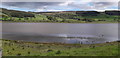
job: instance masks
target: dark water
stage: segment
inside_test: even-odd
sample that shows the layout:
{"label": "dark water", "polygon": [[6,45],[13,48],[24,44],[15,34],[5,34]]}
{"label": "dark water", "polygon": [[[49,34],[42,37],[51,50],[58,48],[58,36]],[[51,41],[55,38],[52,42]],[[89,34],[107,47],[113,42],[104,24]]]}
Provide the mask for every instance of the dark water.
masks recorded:
{"label": "dark water", "polygon": [[15,40],[30,41],[34,42],[51,43],[70,43],[79,44],[77,43],[84,44],[101,43],[103,43],[109,41],[114,41],[118,40],[118,25],[117,23],[105,24],[87,24],[89,23],[85,24],[86,23],[82,24],[77,24],[61,23],[2,23],[2,38],[5,39]]}

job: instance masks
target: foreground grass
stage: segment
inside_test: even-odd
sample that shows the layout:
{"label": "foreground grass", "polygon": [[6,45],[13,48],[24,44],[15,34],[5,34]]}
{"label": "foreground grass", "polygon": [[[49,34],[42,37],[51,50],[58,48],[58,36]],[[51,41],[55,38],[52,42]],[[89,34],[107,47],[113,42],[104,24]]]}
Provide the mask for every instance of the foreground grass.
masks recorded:
{"label": "foreground grass", "polygon": [[120,44],[119,42],[114,42],[99,44],[60,44],[50,43],[52,44],[46,43],[37,43],[27,42],[17,41],[3,40],[3,56],[116,56],[118,55],[118,51],[119,47],[118,49],[118,44]]}

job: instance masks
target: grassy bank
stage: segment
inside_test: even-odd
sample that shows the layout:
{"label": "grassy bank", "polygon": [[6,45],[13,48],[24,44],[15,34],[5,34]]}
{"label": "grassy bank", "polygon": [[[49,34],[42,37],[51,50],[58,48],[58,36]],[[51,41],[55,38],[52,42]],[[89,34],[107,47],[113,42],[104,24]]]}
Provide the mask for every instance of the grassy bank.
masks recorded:
{"label": "grassy bank", "polygon": [[29,42],[15,41],[7,40],[3,40],[3,56],[117,56],[118,54],[118,44],[120,44],[119,42],[101,43],[103,44],[60,44],[50,43],[52,44],[48,43],[37,43]]}

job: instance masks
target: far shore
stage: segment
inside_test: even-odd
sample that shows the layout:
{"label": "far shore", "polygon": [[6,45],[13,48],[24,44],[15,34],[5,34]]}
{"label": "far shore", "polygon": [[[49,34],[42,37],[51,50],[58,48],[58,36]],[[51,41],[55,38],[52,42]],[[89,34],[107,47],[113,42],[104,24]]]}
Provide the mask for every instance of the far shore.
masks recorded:
{"label": "far shore", "polygon": [[116,23],[120,23],[118,22],[79,22],[81,23],[75,22],[77,23],[73,22],[75,23],[62,22],[20,22],[8,21],[0,21],[0,23],[55,23],[68,24],[103,24]]}

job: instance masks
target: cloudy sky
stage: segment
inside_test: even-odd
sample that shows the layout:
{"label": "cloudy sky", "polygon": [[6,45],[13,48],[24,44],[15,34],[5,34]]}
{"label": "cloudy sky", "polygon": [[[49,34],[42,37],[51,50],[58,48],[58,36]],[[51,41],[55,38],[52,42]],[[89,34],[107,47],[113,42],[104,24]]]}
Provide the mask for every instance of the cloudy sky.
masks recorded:
{"label": "cloudy sky", "polygon": [[29,11],[40,12],[55,11],[89,11],[93,10],[97,11],[112,10],[117,10],[118,8],[119,0],[59,0],[61,1],[53,0],[25,0],[27,1],[21,0],[2,0],[2,3],[0,3],[0,7],[10,9],[25,11]]}

